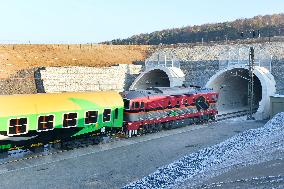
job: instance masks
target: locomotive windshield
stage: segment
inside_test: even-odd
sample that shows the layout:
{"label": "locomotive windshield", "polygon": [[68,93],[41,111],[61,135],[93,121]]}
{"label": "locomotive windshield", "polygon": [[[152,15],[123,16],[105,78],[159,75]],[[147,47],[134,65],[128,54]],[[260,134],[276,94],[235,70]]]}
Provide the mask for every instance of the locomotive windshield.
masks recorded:
{"label": "locomotive windshield", "polygon": [[126,109],[130,109],[130,100],[126,99],[123,99],[124,103],[125,110]]}

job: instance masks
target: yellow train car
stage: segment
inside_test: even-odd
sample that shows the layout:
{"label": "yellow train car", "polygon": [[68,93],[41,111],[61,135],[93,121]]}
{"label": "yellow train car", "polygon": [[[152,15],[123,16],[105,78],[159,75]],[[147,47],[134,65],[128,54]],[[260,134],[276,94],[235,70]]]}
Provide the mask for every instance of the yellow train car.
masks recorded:
{"label": "yellow train car", "polygon": [[76,136],[94,132],[103,128],[121,128],[123,123],[123,101],[120,95],[115,92],[85,92],[83,93],[67,93],[45,94],[17,95],[0,96],[0,150],[6,149],[12,141],[21,141],[33,138],[40,138],[47,140],[70,136]]}

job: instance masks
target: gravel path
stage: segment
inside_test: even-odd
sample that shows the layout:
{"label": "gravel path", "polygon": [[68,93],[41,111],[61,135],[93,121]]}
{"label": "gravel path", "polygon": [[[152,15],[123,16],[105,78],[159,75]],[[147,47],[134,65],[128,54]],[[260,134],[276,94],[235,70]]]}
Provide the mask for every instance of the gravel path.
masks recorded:
{"label": "gravel path", "polygon": [[[166,166],[159,168],[158,170],[142,179],[128,185],[123,188],[140,188],[187,188],[201,186],[202,189],[207,185],[200,185],[206,180],[238,167],[242,166],[245,167],[272,161],[275,160],[282,160],[284,153],[284,113],[282,113],[277,115],[263,127],[256,129],[247,130],[220,143],[200,150],[194,153],[189,154]],[[283,187],[283,171],[279,177],[272,176],[272,181],[276,181],[278,178],[279,187]],[[269,186],[270,182],[264,182],[270,179],[268,178],[260,178],[265,187]],[[280,164],[281,170],[283,165],[284,164]],[[233,184],[238,184],[238,182],[233,182]]]}

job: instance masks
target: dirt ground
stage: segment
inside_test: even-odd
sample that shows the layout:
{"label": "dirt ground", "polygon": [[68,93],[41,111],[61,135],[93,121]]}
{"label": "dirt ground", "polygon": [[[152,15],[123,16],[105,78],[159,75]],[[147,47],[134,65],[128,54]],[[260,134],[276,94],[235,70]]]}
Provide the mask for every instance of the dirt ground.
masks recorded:
{"label": "dirt ground", "polygon": [[107,66],[118,64],[130,64],[136,61],[144,61],[151,49],[151,46],[127,45],[109,45],[87,44],[82,45],[78,44],[67,45],[63,44],[58,45],[56,44],[41,45],[33,44],[14,44],[6,45],[2,44],[0,47],[0,79],[6,79],[8,78],[13,79],[13,77],[19,77],[17,73],[23,70],[31,69],[36,67],[59,66],[92,66],[96,67]]}

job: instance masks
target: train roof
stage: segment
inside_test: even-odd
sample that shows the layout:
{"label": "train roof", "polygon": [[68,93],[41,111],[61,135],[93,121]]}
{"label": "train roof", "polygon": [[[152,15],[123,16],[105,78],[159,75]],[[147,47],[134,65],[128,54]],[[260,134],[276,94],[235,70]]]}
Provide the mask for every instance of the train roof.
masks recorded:
{"label": "train roof", "polygon": [[120,95],[116,92],[74,92],[72,93],[56,93],[34,94],[12,95],[0,95],[0,117],[25,115],[29,114],[55,112],[71,111],[86,109],[91,109],[95,107],[101,108],[102,107],[122,107],[123,103]]}
{"label": "train roof", "polygon": [[213,90],[208,88],[203,88],[189,87],[185,87],[181,86],[183,87],[155,87],[149,88],[145,90],[137,90],[129,91],[122,93],[123,98],[131,99],[136,98],[141,98],[151,96],[173,96],[188,95],[200,93],[204,93],[213,92]]}

